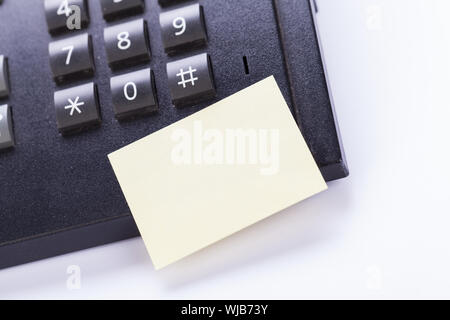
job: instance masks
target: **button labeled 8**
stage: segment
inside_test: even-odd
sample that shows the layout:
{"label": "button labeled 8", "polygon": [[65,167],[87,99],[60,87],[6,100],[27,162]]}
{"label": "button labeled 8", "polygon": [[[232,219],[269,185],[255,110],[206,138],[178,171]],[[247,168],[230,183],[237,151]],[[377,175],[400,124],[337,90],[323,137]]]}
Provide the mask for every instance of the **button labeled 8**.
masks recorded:
{"label": "button labeled 8", "polygon": [[104,33],[104,38],[106,51],[109,65],[112,69],[116,69],[144,63],[150,61],[150,48],[147,25],[146,21],[142,19],[132,21],[105,28]]}

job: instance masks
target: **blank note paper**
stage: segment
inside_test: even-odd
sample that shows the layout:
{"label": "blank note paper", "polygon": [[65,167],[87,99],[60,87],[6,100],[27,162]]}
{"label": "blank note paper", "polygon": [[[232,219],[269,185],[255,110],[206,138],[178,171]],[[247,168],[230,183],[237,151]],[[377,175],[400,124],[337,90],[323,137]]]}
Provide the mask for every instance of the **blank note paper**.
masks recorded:
{"label": "blank note paper", "polygon": [[270,77],[188,117],[119,150],[108,156],[156,269],[160,269],[209,245],[278,212],[327,188],[316,164],[273,77]]}

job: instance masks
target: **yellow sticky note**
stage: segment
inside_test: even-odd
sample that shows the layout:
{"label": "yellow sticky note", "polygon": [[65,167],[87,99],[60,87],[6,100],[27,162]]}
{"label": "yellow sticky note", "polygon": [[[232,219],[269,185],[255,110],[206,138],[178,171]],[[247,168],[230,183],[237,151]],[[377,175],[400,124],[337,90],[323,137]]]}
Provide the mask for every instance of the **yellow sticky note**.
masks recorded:
{"label": "yellow sticky note", "polygon": [[148,251],[156,269],[160,269],[209,245],[284,209],[327,188],[318,168],[273,77],[270,77],[188,117],[125,147],[108,156]]}

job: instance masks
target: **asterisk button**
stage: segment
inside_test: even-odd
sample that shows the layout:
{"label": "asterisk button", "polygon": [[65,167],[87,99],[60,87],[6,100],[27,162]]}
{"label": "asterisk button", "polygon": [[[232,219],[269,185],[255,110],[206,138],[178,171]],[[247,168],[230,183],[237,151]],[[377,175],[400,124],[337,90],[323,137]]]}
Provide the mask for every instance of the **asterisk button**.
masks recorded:
{"label": "asterisk button", "polygon": [[58,129],[63,135],[67,134],[76,133],[91,127],[100,125],[101,119],[96,85],[92,82],[86,84],[58,91],[55,92],[54,99]]}
{"label": "asterisk button", "polygon": [[70,116],[73,116],[74,112],[77,111],[79,115],[80,114],[83,112],[79,109],[79,107],[84,105],[84,102],[78,102],[80,98],[78,95],[75,100],[76,101],[72,101],[72,99],[68,99],[68,102],[71,104],[66,106],[65,107],[66,110],[70,109]]}

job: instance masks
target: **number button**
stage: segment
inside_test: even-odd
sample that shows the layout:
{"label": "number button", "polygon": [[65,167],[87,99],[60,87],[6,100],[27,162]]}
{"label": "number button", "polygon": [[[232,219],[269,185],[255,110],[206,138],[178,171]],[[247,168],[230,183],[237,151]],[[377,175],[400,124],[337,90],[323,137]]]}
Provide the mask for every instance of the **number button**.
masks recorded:
{"label": "number button", "polygon": [[144,63],[150,61],[150,46],[148,36],[147,23],[142,19],[136,20],[109,27],[104,30],[104,38],[107,56],[109,65],[112,69],[116,69]]}
{"label": "number button", "polygon": [[207,41],[207,36],[203,11],[203,7],[198,4],[194,4],[161,13],[160,18],[161,31],[163,43],[167,54],[173,54],[179,51],[189,49],[195,49],[204,46]]}
{"label": "number button", "polygon": [[101,0],[101,4],[104,18],[105,20],[110,21],[117,18],[138,14],[144,12],[145,4],[144,0]]}
{"label": "number button", "polygon": [[0,55],[0,98],[4,98],[9,96],[10,89],[9,86],[9,75],[7,58],[2,55]]}
{"label": "number button", "polygon": [[44,4],[45,8],[46,18],[49,32],[53,35],[65,32],[76,31],[87,27],[89,23],[88,6],[86,0],[45,0]]}
{"label": "number button", "polygon": [[159,0],[159,4],[162,6],[167,6],[179,3],[180,2],[187,1],[185,0]]}
{"label": "number button", "polygon": [[0,108],[0,150],[6,149],[14,146],[14,137],[12,119],[11,110],[10,106],[6,105],[1,105]]}
{"label": "number button", "polygon": [[92,76],[95,70],[91,37],[87,34],[83,34],[81,35],[49,43],[49,48],[50,64],[55,82],[59,84],[77,78],[82,78]]}
{"label": "number button", "polygon": [[149,68],[114,77],[110,81],[113,103],[114,112],[117,119],[121,120],[138,115],[146,115],[155,112],[158,108],[155,83],[153,72]]}
{"label": "number button", "polygon": [[101,120],[98,102],[98,98],[97,89],[94,83],[90,83],[55,92],[54,97],[54,101],[56,112],[57,125],[59,130],[63,135],[77,132],[90,127],[100,125]]}
{"label": "number button", "polygon": [[216,93],[212,67],[209,55],[205,53],[184,59],[172,62],[167,64],[167,71],[169,82],[169,86],[173,104],[178,107],[192,104],[215,97]]}

